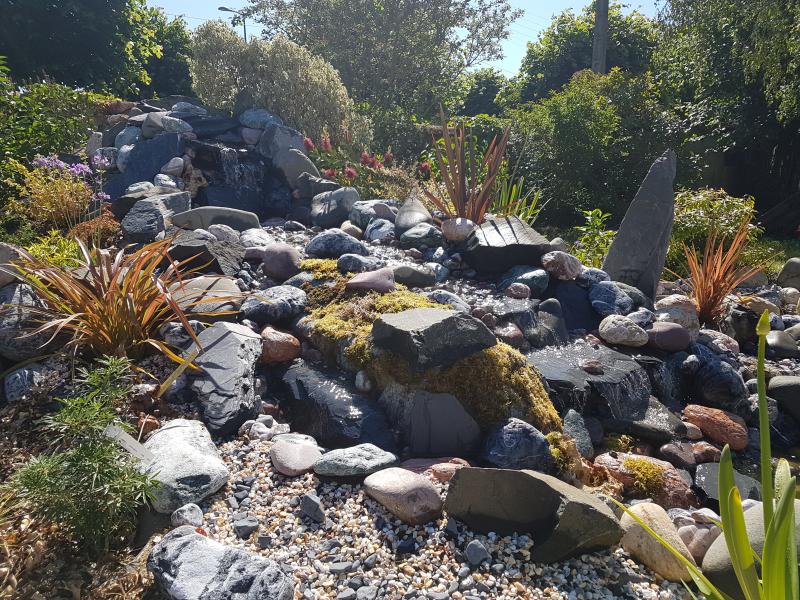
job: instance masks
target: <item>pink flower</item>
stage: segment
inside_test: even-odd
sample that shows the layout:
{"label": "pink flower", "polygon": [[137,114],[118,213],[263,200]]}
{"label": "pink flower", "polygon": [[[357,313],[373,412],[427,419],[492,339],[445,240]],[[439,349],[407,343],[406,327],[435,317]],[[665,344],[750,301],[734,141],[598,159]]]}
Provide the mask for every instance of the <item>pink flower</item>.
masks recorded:
{"label": "pink flower", "polygon": [[358,172],[355,168],[348,166],[344,168],[343,173],[346,178],[350,179],[354,179],[358,176]]}
{"label": "pink flower", "polygon": [[430,165],[428,161],[424,161],[418,165],[418,169],[422,174],[426,175],[430,174],[431,170]]}
{"label": "pink flower", "polygon": [[393,162],[394,157],[393,154],[389,148],[384,155],[383,159],[384,163],[386,166],[390,166]]}
{"label": "pink flower", "polygon": [[324,133],[320,141],[320,147],[323,152],[332,152],[332,145],[329,136]]}
{"label": "pink flower", "polygon": [[305,137],[303,141],[305,147],[308,152],[312,151],[315,149],[315,145],[313,141],[310,137]]}
{"label": "pink flower", "polygon": [[328,179],[333,179],[335,178],[337,173],[335,169],[333,168],[328,168],[323,171],[323,175]]}
{"label": "pink flower", "polygon": [[373,160],[371,156],[365,151],[367,150],[363,150],[361,153],[360,157],[360,161],[362,165],[366,166],[370,166]]}

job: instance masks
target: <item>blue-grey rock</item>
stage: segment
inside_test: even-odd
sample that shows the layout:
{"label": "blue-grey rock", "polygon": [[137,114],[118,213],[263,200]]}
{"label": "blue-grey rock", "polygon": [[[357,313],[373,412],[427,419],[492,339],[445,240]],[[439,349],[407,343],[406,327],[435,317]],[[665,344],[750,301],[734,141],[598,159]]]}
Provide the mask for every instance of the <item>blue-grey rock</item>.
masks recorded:
{"label": "blue-grey rock", "polygon": [[432,286],[436,283],[437,279],[436,273],[426,265],[408,264],[401,264],[393,267],[394,278],[396,282],[409,287],[423,288]]}
{"label": "blue-grey rock", "polygon": [[189,268],[197,268],[200,272],[225,275],[231,277],[236,276],[241,269],[245,254],[245,248],[239,242],[225,241],[219,241],[207,231],[199,230],[182,231],[174,238],[169,250],[172,259],[178,261],[184,261]]}
{"label": "blue-grey rock", "polygon": [[398,458],[395,454],[386,451],[370,443],[364,443],[351,447],[332,450],[322,455],[313,466],[316,475],[328,477],[362,477],[391,466],[397,462]]}
{"label": "blue-grey rock", "polygon": [[47,370],[41,363],[30,363],[25,366],[14,370],[7,374],[4,379],[4,389],[5,401],[9,403],[14,403],[26,397],[32,388],[44,381]]}
{"label": "blue-grey rock", "polygon": [[689,398],[695,403],[732,412],[747,419],[748,413],[748,393],[743,379],[737,370],[703,345],[694,342],[690,347],[689,351],[693,353],[681,364],[681,369],[687,388]]}
{"label": "blue-grey rock", "polygon": [[266,159],[271,160],[290,149],[295,149],[302,152],[305,152],[303,140],[303,135],[299,132],[291,128],[275,122],[267,124],[255,149]]}
{"label": "blue-grey rock", "polygon": [[312,199],[311,208],[311,219],[313,224],[324,228],[339,227],[348,217],[355,203],[359,201],[359,194],[353,187],[344,187],[331,191],[323,192],[317,195]]}
{"label": "blue-grey rock", "polygon": [[332,228],[318,234],[306,245],[306,253],[311,256],[318,258],[337,258],[344,254],[358,254],[364,256],[369,256],[369,250],[365,244],[338,228]]}
{"label": "blue-grey rock", "polygon": [[575,282],[582,287],[587,288],[591,287],[592,285],[601,281],[609,281],[610,279],[609,275],[604,271],[600,269],[592,267],[587,267],[575,278]]}
{"label": "blue-grey rock", "polygon": [[368,241],[380,241],[382,242],[395,239],[395,225],[389,221],[385,219],[376,218],[369,223],[364,232],[364,238]]}
{"label": "blue-grey rock", "polygon": [[589,289],[589,299],[594,310],[601,316],[606,316],[614,314],[619,315],[626,315],[633,311],[634,305],[633,300],[612,281],[601,281],[592,285]]}
{"label": "blue-grey rock", "polygon": [[538,268],[534,268],[527,265],[517,265],[508,270],[501,278],[497,286],[497,290],[504,290],[514,283],[521,283],[530,287],[531,298],[539,298],[543,295],[549,284],[549,275],[545,270]]}
{"label": "blue-grey rock", "polygon": [[114,146],[119,149],[126,145],[133,145],[137,143],[141,136],[141,129],[138,127],[130,126],[125,128],[115,137]]}
{"label": "blue-grey rock", "polygon": [[394,222],[397,232],[401,234],[417,225],[421,223],[432,223],[433,217],[421,201],[416,196],[411,196],[403,204],[398,211]]}
{"label": "blue-grey rock", "polygon": [[153,455],[153,459],[142,465],[143,470],[154,477],[160,483],[154,492],[153,508],[158,512],[168,514],[189,503],[198,503],[223,487],[228,480],[229,472],[208,432],[200,421],[175,418],[153,432],[144,443],[144,447]]}
{"label": "blue-grey rock", "polygon": [[444,243],[444,238],[440,230],[436,226],[429,223],[420,223],[403,232],[400,237],[400,245],[404,248],[434,248]]}
{"label": "blue-grey rock", "polygon": [[474,568],[478,567],[484,562],[491,560],[491,555],[483,544],[479,540],[475,539],[467,544],[464,553],[470,566]]}
{"label": "blue-grey rock", "polygon": [[135,144],[128,157],[125,172],[107,177],[102,188],[113,200],[123,195],[126,188],[132,184],[143,181],[152,181],[156,174],[160,172],[161,167],[174,157],[182,155],[184,150],[184,142],[178,133],[166,133],[151,139],[141,140]]}
{"label": "blue-grey rock", "polygon": [[170,522],[173,527],[179,527],[185,525],[189,525],[195,527],[201,527],[203,523],[203,511],[196,503],[187,503],[174,511],[171,515]]}
{"label": "blue-grey rock", "polygon": [[424,295],[432,301],[439,304],[448,305],[454,310],[465,313],[469,313],[471,309],[470,305],[467,302],[457,295],[447,290],[439,289],[427,292]]}
{"label": "blue-grey rock", "polygon": [[337,262],[337,267],[340,273],[344,274],[351,273],[359,273],[369,271],[373,271],[381,268],[385,265],[384,261],[376,257],[368,256],[364,256],[357,254],[345,254],[340,256]]}
{"label": "blue-grey rock", "polygon": [[591,460],[594,455],[594,449],[589,431],[582,415],[573,409],[569,409],[563,418],[563,433],[571,438],[575,441],[577,449],[584,458]]}
{"label": "blue-grey rock", "polygon": [[301,497],[300,504],[300,509],[303,515],[318,523],[322,523],[325,519],[325,515],[321,500],[317,494],[313,492],[308,492]]}
{"label": "blue-grey rock", "polygon": [[241,310],[244,317],[257,323],[261,326],[287,321],[302,314],[307,302],[307,295],[302,289],[289,285],[280,285],[259,292],[249,297],[242,303]]}
{"label": "blue-grey rock", "polygon": [[543,472],[551,472],[555,466],[548,441],[542,433],[532,425],[519,419],[510,418],[504,423],[498,424],[488,435],[481,453],[481,459],[487,463],[502,469],[528,469]]}
{"label": "blue-grey rock", "polygon": [[371,221],[380,217],[376,212],[374,206],[379,205],[396,204],[396,200],[373,199],[371,200],[359,200],[353,206],[349,214],[348,219],[355,225],[363,230],[367,228]]}
{"label": "blue-grey rock", "polygon": [[277,563],[237,547],[224,545],[196,531],[194,527],[186,525],[170,531],[154,546],[147,560],[147,568],[154,576],[157,585],[169,600],[208,600],[212,598],[251,600],[291,600],[294,596],[294,584],[291,576],[285,574]]}
{"label": "blue-grey rock", "polygon": [[188,192],[176,192],[144,198],[136,201],[121,221],[121,228],[124,236],[130,243],[148,243],[154,241],[157,235],[165,231],[172,222],[173,215],[187,211],[191,208],[191,199]]}
{"label": "blue-grey rock", "polygon": [[518,265],[540,266],[541,256],[552,249],[547,239],[517,217],[501,217],[487,220],[475,228],[465,242],[464,258],[477,272],[502,273]]}
{"label": "blue-grey rock", "polygon": [[238,117],[239,123],[246,127],[257,129],[265,129],[270,125],[275,124],[282,125],[283,121],[278,117],[265,109],[259,108],[250,108],[241,113]]}
{"label": "blue-grey rock", "polygon": [[[200,333],[198,338],[203,349],[194,362],[204,373],[192,380],[192,388],[197,395],[204,419],[212,433],[220,436],[235,433],[244,422],[257,416],[261,402],[255,391],[256,387],[254,376],[255,367],[262,353],[262,341],[260,336],[245,326],[233,323],[218,322]],[[190,355],[195,347],[194,343],[185,354]]]}

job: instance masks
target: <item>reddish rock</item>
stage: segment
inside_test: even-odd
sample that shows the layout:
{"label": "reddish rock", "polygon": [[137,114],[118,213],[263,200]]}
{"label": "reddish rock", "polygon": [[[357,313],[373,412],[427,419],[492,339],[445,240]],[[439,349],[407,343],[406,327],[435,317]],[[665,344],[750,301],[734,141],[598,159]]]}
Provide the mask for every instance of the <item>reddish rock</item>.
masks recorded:
{"label": "reddish rock", "polygon": [[516,299],[526,299],[530,297],[531,290],[528,285],[518,282],[516,282],[511,284],[505,289],[504,294],[505,296]]}
{"label": "reddish rock", "polygon": [[525,345],[526,341],[523,333],[518,326],[510,322],[493,329],[495,334],[499,340],[515,348],[520,348]]}
{"label": "reddish rock", "polygon": [[665,508],[688,508],[692,506],[699,506],[698,498],[676,468],[668,462],[654,458],[627,453],[610,452],[595,457],[595,464],[606,468],[612,477],[622,483],[626,495],[642,497],[646,495],[636,484],[637,480],[633,471],[623,464],[629,459],[641,459],[653,464],[662,469],[661,478],[663,489],[654,495],[653,501]]}
{"label": "reddish rock", "polygon": [[694,404],[685,406],[683,415],[685,420],[699,427],[706,437],[720,444],[728,444],[732,450],[744,450],[748,444],[748,437],[746,424],[742,418],[726,411]]}
{"label": "reddish rock", "polygon": [[143,440],[147,438],[151,433],[160,427],[160,423],[156,417],[150,415],[140,414],[138,422],[138,430],[140,433],[140,438]]}
{"label": "reddish rock", "polygon": [[444,482],[450,481],[455,474],[456,471],[466,466],[467,465],[450,462],[445,463],[439,463],[432,466],[430,470],[434,477],[438,480]]}
{"label": "reddish rock", "polygon": [[662,458],[663,458],[678,468],[683,469],[692,469],[695,465],[695,459],[693,447],[689,442],[675,442],[666,444],[660,447],[659,452]]}
{"label": "reddish rock", "polygon": [[441,516],[443,504],[441,497],[431,481],[425,477],[402,468],[392,467],[369,475],[363,482],[364,492],[381,504],[401,520],[409,524],[418,525],[433,521]]}
{"label": "reddish rock", "polygon": [[393,269],[388,267],[376,270],[365,272],[354,275],[346,284],[346,288],[352,290],[373,290],[382,293],[393,291],[395,288],[395,281]]}
{"label": "reddish rock", "polygon": [[262,412],[263,414],[272,416],[276,418],[280,416],[280,408],[278,405],[264,402],[262,405]]}
{"label": "reddish rock", "polygon": [[712,462],[719,462],[721,458],[721,450],[709,443],[704,441],[700,441],[692,444],[692,448],[696,464]]}
{"label": "reddish rock", "polygon": [[280,331],[268,326],[261,333],[263,343],[261,361],[266,364],[272,364],[290,362],[301,355],[301,346],[299,340],[290,334]]}
{"label": "reddish rock", "polygon": [[651,328],[647,330],[648,338],[647,346],[669,352],[676,352],[684,350],[688,347],[691,342],[691,337],[689,331],[680,324],[664,321],[660,321],[652,324]]}

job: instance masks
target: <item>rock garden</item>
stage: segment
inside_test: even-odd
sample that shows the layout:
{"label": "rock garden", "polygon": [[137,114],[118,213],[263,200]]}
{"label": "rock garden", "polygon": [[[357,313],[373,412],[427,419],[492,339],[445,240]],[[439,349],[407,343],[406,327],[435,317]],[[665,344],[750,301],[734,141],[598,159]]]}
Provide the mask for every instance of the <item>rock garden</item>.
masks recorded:
{"label": "rock garden", "polygon": [[[188,96],[116,103],[87,144],[88,167],[74,157],[43,159],[37,169],[51,177],[88,177],[96,188],[88,233],[63,261],[9,244],[0,245],[0,352],[4,367],[0,528],[7,533],[3,576],[15,598],[76,599],[91,570],[107,597],[194,600],[574,598],[690,598],[693,566],[725,594],[743,598],[721,524],[729,498],[720,496],[731,457],[750,541],[760,553],[765,539],[762,476],[761,456],[797,457],[800,435],[800,257],[787,261],[773,284],[757,269],[739,269],[736,261],[747,240],[748,222],[732,238],[685,249],[691,277],[676,277],[665,269],[675,211],[676,154],[669,150],[654,160],[600,264],[585,264],[562,238],[547,238],[515,213],[493,214],[487,192],[502,161],[509,133],[497,137],[483,156],[485,180],[469,184],[457,161],[466,133],[445,128],[432,179],[440,183],[400,198],[366,195],[325,162],[331,140],[309,138],[261,107],[227,114]],[[758,408],[758,340],[765,349],[766,413]],[[361,156],[366,169],[392,164],[390,153]],[[668,551],[651,533],[670,543],[683,560]],[[119,221],[119,232],[104,232],[108,222]],[[765,312],[769,333],[756,326]]]}

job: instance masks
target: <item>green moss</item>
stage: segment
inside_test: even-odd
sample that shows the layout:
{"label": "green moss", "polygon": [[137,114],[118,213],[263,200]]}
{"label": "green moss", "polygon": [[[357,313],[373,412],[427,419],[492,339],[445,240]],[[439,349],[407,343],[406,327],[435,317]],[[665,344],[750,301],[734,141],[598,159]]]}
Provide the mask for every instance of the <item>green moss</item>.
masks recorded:
{"label": "green moss", "polygon": [[664,472],[664,468],[644,458],[626,458],[623,462],[623,467],[632,473],[634,480],[634,487],[646,496],[653,498],[658,496],[664,492],[664,483],[663,478]]}
{"label": "green moss", "polygon": [[301,270],[311,272],[315,279],[323,279],[334,278],[340,275],[337,265],[337,259],[306,259],[300,262],[300,266]]}
{"label": "green moss", "polygon": [[330,280],[316,283],[318,284],[305,283],[300,286],[307,293],[307,306],[312,310],[339,302],[343,300],[347,297],[348,293],[346,286],[347,279],[340,275]]}
{"label": "green moss", "polygon": [[545,436],[550,446],[550,450],[559,472],[564,473],[574,472],[579,461],[579,454],[574,440],[557,431],[552,431]]}
{"label": "green moss", "polygon": [[517,416],[534,425],[543,432],[560,431],[562,427],[561,420],[546,392],[538,373],[517,350],[503,343],[494,346],[465,358],[442,370],[434,369],[421,374],[412,372],[407,363],[399,357],[387,355],[381,356],[369,365],[375,379],[382,385],[394,380],[407,385],[414,386],[436,393],[448,393],[458,398],[482,428],[487,428],[502,421],[510,416]]}
{"label": "green moss", "polygon": [[628,435],[622,434],[609,434],[603,438],[601,445],[601,450],[606,451],[625,452],[629,452],[632,450],[634,443],[634,439]]}

